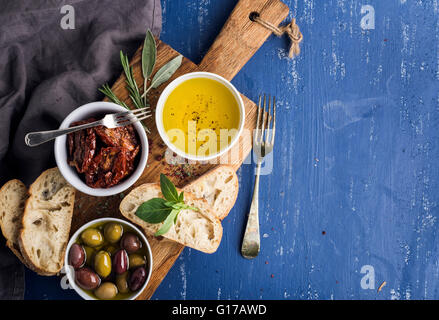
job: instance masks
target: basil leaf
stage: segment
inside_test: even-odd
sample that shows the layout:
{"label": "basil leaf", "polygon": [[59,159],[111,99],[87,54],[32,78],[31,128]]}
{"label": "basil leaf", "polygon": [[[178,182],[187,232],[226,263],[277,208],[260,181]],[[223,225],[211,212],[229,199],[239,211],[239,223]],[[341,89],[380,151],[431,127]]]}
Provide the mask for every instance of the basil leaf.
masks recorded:
{"label": "basil leaf", "polygon": [[147,33],[144,41],[144,45],[142,51],[142,71],[144,79],[147,79],[152,73],[156,60],[156,43],[153,34],[148,28]]}
{"label": "basil leaf", "polygon": [[172,210],[171,212],[166,218],[163,224],[159,230],[153,235],[158,236],[159,236],[164,234],[169,231],[169,230],[176,219],[177,216],[179,212],[179,210]]}
{"label": "basil leaf", "polygon": [[173,205],[172,208],[176,210],[180,210],[184,208],[184,204],[182,203],[177,203]]}
{"label": "basil leaf", "polygon": [[178,203],[174,201],[168,201],[164,203],[166,204],[165,205],[168,207],[172,207],[176,204]]}
{"label": "basil leaf", "polygon": [[184,202],[184,191],[182,191],[179,196],[179,202]]}
{"label": "basil leaf", "polygon": [[170,201],[179,202],[179,198],[178,193],[175,186],[174,185],[164,174],[160,174],[160,184],[162,193],[164,197],[167,201]]}
{"label": "basil leaf", "polygon": [[156,88],[171,78],[171,77],[180,66],[182,62],[182,55],[178,56],[167,63],[157,71],[152,80],[151,83],[150,87],[152,88]]}
{"label": "basil leaf", "polygon": [[154,198],[147,201],[140,205],[135,214],[141,219],[149,223],[154,223],[152,224],[163,222],[169,215],[172,211],[172,209],[165,205],[166,200],[159,198]]}

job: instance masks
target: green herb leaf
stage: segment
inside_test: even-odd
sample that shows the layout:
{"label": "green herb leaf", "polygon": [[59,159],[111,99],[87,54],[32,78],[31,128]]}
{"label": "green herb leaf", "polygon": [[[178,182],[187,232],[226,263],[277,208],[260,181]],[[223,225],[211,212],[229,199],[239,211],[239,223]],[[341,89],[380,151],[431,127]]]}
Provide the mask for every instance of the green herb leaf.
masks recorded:
{"label": "green herb leaf", "polygon": [[177,203],[173,205],[172,208],[178,210],[180,210],[184,208],[184,203]]}
{"label": "green herb leaf", "polygon": [[166,200],[161,198],[154,198],[147,201],[140,205],[135,214],[141,219],[149,223],[153,223],[153,224],[162,222],[169,216],[173,209],[165,205]]}
{"label": "green herb leaf", "polygon": [[167,63],[158,70],[152,79],[150,87],[143,93],[142,97],[146,95],[149,91],[152,88],[156,88],[160,85],[169,80],[175,72],[180,66],[182,62],[182,55],[179,55]]}
{"label": "green herb leaf", "polygon": [[164,203],[166,204],[165,205],[169,207],[173,207],[177,202],[173,201],[168,201]]}
{"label": "green herb leaf", "polygon": [[163,224],[155,234],[155,236],[162,235],[169,231],[173,223],[175,224],[179,213],[183,210],[187,209],[197,211],[200,209],[184,204],[184,192],[178,193],[176,188],[172,182],[162,173],[160,176],[160,181],[161,191],[164,198],[154,198],[144,203],[137,209],[136,214],[139,217],[143,220],[150,223],[158,223],[163,222]]}
{"label": "green herb leaf", "polygon": [[[133,72],[133,68],[129,64],[129,60],[127,55],[120,51],[120,57],[121,63],[123,67],[127,85],[126,87],[129,93],[129,96],[133,103],[136,108],[143,108],[147,107],[147,99],[142,99],[139,88],[134,78]],[[148,128],[142,123],[145,129],[148,133],[150,132]]]}
{"label": "green herb leaf", "polygon": [[120,57],[121,61],[124,71],[126,79],[127,88],[130,94],[130,97],[137,109],[138,108],[143,108],[145,107],[142,99],[141,98],[140,92],[136,82],[133,75],[133,70],[131,66],[129,64],[129,60],[127,55],[125,55],[121,50],[120,52]]}
{"label": "green herb leaf", "polygon": [[182,62],[182,55],[178,56],[167,63],[161,68],[160,68],[154,76],[150,86],[153,88],[157,88],[157,87],[171,78],[171,77],[180,66]]}
{"label": "green herb leaf", "polygon": [[172,182],[163,174],[161,174],[160,177],[160,184],[162,193],[164,197],[167,201],[179,202],[179,196],[176,188]]}
{"label": "green herb leaf", "polygon": [[159,230],[153,235],[158,236],[159,236],[164,234],[168,232],[171,227],[173,223],[175,223],[179,210],[172,210],[171,212],[166,218],[163,223],[163,224]]}
{"label": "green herb leaf", "polygon": [[129,110],[129,108],[126,104],[126,103],[120,100],[114,93],[111,89],[108,84],[104,84],[99,90],[101,92],[106,96],[107,96],[110,101],[114,103],[118,104],[124,107]]}
{"label": "green herb leaf", "polygon": [[145,83],[152,73],[156,60],[156,43],[153,35],[152,33],[148,28],[144,42],[144,45],[142,51],[142,71]]}

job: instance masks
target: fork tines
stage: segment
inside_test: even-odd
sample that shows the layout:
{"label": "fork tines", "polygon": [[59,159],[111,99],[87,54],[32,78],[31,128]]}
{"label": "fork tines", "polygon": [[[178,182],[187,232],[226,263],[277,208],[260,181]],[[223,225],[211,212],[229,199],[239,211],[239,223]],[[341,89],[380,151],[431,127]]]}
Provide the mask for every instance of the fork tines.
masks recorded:
{"label": "fork tines", "polygon": [[149,107],[145,107],[145,108],[127,111],[116,114],[115,113],[115,118],[118,125],[120,126],[124,126],[130,124],[147,119],[148,118],[152,116],[151,111]]}
{"label": "fork tines", "polygon": [[[257,143],[273,144],[275,135],[276,115],[276,110],[275,97],[268,96],[268,102],[267,97],[264,93],[262,105],[262,96],[259,96],[258,110],[257,117],[257,123],[256,128],[255,139]],[[262,119],[262,124],[261,121],[261,115],[263,112]],[[270,133],[271,131],[271,139],[269,139]]]}

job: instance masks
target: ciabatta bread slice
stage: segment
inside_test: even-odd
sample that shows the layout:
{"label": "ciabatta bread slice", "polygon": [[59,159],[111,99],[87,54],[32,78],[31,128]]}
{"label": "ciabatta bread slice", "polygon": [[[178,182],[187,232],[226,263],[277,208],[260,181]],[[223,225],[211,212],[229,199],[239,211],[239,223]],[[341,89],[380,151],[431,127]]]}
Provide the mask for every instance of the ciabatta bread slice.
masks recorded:
{"label": "ciabatta bread slice", "polygon": [[33,270],[42,275],[55,275],[62,269],[66,247],[69,239],[70,228],[74,205],[75,189],[69,185],[59,172],[58,167],[44,171],[38,178],[29,188],[29,197],[26,202],[24,213],[22,219],[22,228],[19,237],[19,242],[20,250],[26,263],[31,266]]}
{"label": "ciabatta bread slice", "polygon": [[0,190],[0,226],[3,234],[6,239],[6,244],[17,257],[24,263],[24,260],[20,251],[18,240],[21,227],[21,222],[24,211],[24,208],[27,197],[27,187],[20,181],[15,179],[7,182]]}
{"label": "ciabatta bread slice", "polygon": [[226,165],[222,165],[216,167],[184,187],[183,190],[193,194],[198,198],[205,198],[212,208],[213,213],[221,220],[225,218],[233,207],[236,201],[239,189],[238,177],[233,167]]}
{"label": "ciabatta bread slice", "polygon": [[[216,251],[220,243],[222,236],[222,226],[220,220],[212,213],[211,208],[205,199],[198,199],[193,195],[185,191],[184,196],[185,204],[196,207],[200,211],[188,210],[190,209],[182,210],[179,214],[176,223],[172,225],[169,231],[163,235],[164,237],[200,251],[207,253],[212,253]],[[163,198],[159,184],[143,184],[130,192],[122,201],[120,205],[120,210],[124,217],[143,228],[146,233],[153,234],[159,230],[163,223],[154,224],[148,223],[136,216],[137,208],[143,203],[153,198]]]}

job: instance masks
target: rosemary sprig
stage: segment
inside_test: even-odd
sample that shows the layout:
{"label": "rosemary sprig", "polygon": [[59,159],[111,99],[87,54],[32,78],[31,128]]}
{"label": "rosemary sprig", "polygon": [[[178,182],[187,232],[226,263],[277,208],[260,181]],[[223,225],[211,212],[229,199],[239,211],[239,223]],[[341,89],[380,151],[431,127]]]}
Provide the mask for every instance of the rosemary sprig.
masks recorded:
{"label": "rosemary sprig", "polygon": [[126,78],[127,89],[128,89],[131,100],[132,100],[135,107],[141,109],[141,108],[145,108],[146,106],[143,101],[138,87],[133,75],[133,69],[129,64],[129,60],[127,55],[125,55],[121,50],[120,53],[120,57]]}
{"label": "rosemary sprig", "polygon": [[99,90],[101,92],[106,96],[107,96],[109,100],[124,107],[129,110],[130,110],[126,103],[122,101],[115,95],[111,89],[108,84],[104,84]]}

